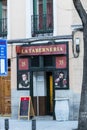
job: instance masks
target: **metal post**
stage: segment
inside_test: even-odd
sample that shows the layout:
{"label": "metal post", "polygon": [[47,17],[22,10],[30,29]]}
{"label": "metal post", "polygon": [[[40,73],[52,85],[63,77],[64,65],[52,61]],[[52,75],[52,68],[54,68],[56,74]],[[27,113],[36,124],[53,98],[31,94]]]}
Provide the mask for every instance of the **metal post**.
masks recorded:
{"label": "metal post", "polygon": [[5,119],[5,130],[8,130],[9,128],[9,120],[7,119]]}
{"label": "metal post", "polygon": [[32,121],[32,130],[36,130],[36,120],[34,118]]}
{"label": "metal post", "polygon": [[[37,100],[37,116],[39,116],[39,100],[38,91],[37,78],[37,76],[36,79],[36,88]],[[38,75],[36,72],[36,76]]]}

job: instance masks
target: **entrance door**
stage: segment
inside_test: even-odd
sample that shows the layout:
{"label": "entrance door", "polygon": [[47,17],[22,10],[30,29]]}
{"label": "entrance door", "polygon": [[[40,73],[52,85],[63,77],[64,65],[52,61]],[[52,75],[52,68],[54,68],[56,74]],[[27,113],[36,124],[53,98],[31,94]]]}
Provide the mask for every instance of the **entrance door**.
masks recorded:
{"label": "entrance door", "polygon": [[5,76],[1,77],[0,78],[0,114],[6,116],[4,115],[9,116],[11,113],[11,89],[10,78],[11,80],[10,75],[10,69],[8,72],[8,76],[3,77]]}
{"label": "entrance door", "polygon": [[43,72],[33,72],[33,99],[34,103],[33,101],[34,105],[33,103],[34,107],[35,115],[39,116],[43,115],[47,115],[52,114],[53,110],[53,81],[52,72],[47,72],[41,71]]}
{"label": "entrance door", "polygon": [[46,76],[47,84],[47,114],[50,115],[53,113],[53,81],[52,72],[46,72]]}
{"label": "entrance door", "polygon": [[47,99],[46,90],[46,83],[45,72],[43,71],[39,72],[33,72],[33,99],[34,103],[33,101],[34,105],[33,103],[34,107],[35,115],[39,116],[46,115],[46,107],[47,109],[46,103]]}

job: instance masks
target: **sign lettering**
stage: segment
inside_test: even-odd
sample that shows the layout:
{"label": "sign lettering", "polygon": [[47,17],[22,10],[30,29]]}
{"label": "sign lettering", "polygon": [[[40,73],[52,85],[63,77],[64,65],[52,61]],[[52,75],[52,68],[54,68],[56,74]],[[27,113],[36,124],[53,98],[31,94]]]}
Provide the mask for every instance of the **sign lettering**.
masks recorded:
{"label": "sign lettering", "polygon": [[21,46],[20,49],[21,50],[17,52],[18,48],[17,50],[17,47],[19,48],[19,47],[20,46],[16,46],[16,51],[18,54],[20,52],[21,54],[32,55],[41,55],[54,54],[66,54],[66,44],[59,44],[55,45],[51,45],[47,46],[49,45],[35,46]]}

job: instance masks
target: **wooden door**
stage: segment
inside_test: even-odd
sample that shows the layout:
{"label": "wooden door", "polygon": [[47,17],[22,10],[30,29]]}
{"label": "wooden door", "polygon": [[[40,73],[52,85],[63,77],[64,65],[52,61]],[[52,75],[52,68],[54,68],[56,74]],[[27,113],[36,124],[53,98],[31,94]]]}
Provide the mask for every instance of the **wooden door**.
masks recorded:
{"label": "wooden door", "polygon": [[0,114],[3,115],[9,116],[11,113],[11,84],[10,80],[11,82],[10,71],[8,71],[8,76],[6,76],[0,77]]}

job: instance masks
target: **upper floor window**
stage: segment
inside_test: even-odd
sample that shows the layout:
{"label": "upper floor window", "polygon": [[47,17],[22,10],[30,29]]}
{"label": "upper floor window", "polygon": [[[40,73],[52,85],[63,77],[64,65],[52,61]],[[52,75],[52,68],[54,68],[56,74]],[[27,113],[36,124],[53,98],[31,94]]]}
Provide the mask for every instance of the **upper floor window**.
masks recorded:
{"label": "upper floor window", "polygon": [[7,0],[0,0],[0,37],[6,37],[7,35]]}
{"label": "upper floor window", "polygon": [[33,25],[32,26],[32,35],[35,36],[37,34],[52,33],[53,31],[53,0],[33,0],[33,12],[32,21]]}

